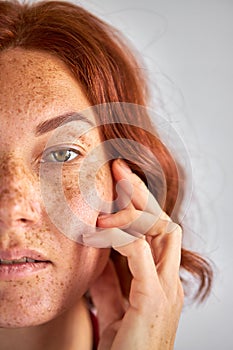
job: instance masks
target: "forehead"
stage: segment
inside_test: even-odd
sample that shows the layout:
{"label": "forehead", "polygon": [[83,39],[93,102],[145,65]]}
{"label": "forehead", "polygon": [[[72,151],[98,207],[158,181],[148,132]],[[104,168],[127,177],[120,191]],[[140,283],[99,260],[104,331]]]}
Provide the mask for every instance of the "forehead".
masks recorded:
{"label": "forehead", "polygon": [[63,62],[57,58],[45,52],[40,52],[28,51],[21,49],[10,49],[0,54],[0,115],[1,123],[19,122],[28,126],[48,118],[74,110],[78,112],[87,108],[89,104],[79,85],[69,70]]}

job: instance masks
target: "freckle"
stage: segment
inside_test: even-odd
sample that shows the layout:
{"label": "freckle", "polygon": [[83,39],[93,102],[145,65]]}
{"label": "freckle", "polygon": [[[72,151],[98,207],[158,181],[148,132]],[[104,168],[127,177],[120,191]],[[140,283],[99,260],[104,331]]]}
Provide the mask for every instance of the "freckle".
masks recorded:
{"label": "freckle", "polygon": [[154,324],[153,323],[150,327],[152,330],[154,328]]}

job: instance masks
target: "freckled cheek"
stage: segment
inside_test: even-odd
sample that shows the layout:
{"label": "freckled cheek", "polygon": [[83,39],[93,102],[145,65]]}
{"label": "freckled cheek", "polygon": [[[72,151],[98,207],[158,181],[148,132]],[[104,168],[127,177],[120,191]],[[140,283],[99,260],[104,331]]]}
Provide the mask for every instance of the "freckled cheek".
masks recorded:
{"label": "freckled cheek", "polygon": [[83,222],[92,226],[95,226],[97,215],[98,217],[98,207],[97,200],[95,192],[95,188],[89,184],[84,185],[80,186],[79,177],[79,170],[72,171],[63,171],[63,189],[65,197],[67,204],[75,215]]}
{"label": "freckled cheek", "polygon": [[78,169],[74,171],[63,171],[63,188],[66,199],[68,204],[74,213],[77,215],[87,223],[92,224],[96,222],[96,218],[98,214],[102,209],[103,203],[107,202],[111,203],[113,196],[113,183],[111,174],[110,169],[108,164],[105,164],[94,176],[90,171],[90,176],[87,176],[85,181],[82,179],[80,182],[80,174]]}
{"label": "freckled cheek", "polygon": [[108,201],[108,202],[113,200],[113,182],[111,173],[110,169],[109,164],[105,164],[104,166],[100,168],[100,169],[97,173],[95,179],[95,185],[99,198],[104,201]]}

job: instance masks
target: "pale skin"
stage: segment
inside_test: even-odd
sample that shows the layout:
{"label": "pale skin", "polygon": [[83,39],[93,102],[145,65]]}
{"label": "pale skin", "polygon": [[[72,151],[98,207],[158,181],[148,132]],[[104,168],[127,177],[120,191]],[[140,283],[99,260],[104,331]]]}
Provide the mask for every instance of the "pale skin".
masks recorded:
{"label": "pale skin", "polygon": [[[46,53],[25,51],[21,49],[11,49],[0,54],[0,116],[1,120],[0,143],[1,147],[0,160],[0,250],[19,248],[35,249],[45,256],[51,263],[46,269],[28,277],[12,281],[0,281],[0,342],[2,350],[37,350],[41,349],[72,350],[76,349],[87,350],[92,349],[92,328],[89,313],[83,295],[89,289],[97,309],[100,328],[100,339],[99,350],[131,350],[139,349],[172,350],[183,301],[183,291],[179,277],[181,245],[181,229],[177,224],[168,230],[170,219],[165,213],[152,210],[147,211],[148,191],[140,179],[120,160],[113,161],[112,170],[107,163],[98,177],[96,186],[104,199],[110,201],[113,197],[113,184],[125,178],[132,187],[133,194],[127,207],[106,217],[100,216],[100,211],[91,208],[84,202],[74,179],[78,176],[79,161],[90,150],[95,148],[101,141],[101,136],[95,128],[89,136],[77,142],[77,148],[81,148],[81,156],[74,157],[63,173],[64,192],[72,210],[92,227],[97,226],[104,230],[83,240],[88,246],[79,244],[69,239],[56,228],[46,213],[40,191],[40,181],[38,170],[44,148],[51,134],[50,130],[39,137],[35,136],[35,128],[42,122],[71,111],[79,112],[90,106],[79,85],[70,73],[67,67],[58,59]],[[133,278],[131,287],[129,303],[124,302],[114,268],[109,258],[110,248],[99,249],[103,244],[103,234],[111,233],[111,228],[119,228],[119,234],[128,236],[134,222],[138,222],[138,234],[141,227],[149,226],[146,235],[129,243],[126,238],[125,245],[112,244],[117,251],[127,258]],[[150,197],[157,210],[158,205],[155,199]]]}

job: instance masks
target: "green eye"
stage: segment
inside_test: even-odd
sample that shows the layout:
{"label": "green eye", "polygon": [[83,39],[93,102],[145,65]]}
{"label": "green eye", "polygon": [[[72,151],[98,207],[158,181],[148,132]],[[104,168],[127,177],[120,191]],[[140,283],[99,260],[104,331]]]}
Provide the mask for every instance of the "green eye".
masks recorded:
{"label": "green eye", "polygon": [[74,159],[80,155],[80,152],[76,150],[65,148],[67,149],[59,149],[48,153],[43,157],[42,162],[55,162],[60,163],[69,162]]}

